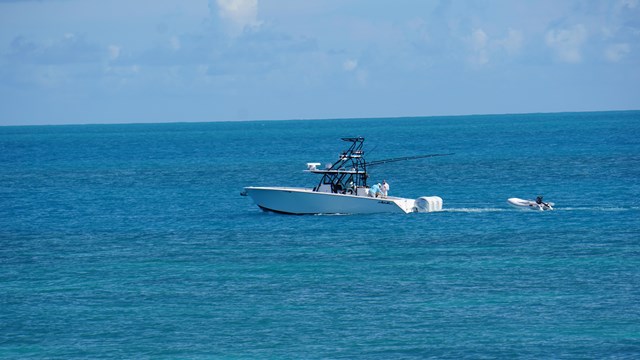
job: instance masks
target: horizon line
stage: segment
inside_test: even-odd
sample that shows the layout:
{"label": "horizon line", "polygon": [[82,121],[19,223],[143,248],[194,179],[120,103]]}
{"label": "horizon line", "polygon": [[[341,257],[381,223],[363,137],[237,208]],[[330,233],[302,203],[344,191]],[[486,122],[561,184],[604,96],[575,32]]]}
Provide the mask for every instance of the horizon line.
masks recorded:
{"label": "horizon line", "polygon": [[0,127],[58,126],[81,126],[104,125],[135,125],[190,124],[225,123],[275,122],[300,121],[311,121],[362,120],[395,119],[438,118],[461,117],[488,116],[504,116],[513,115],[517,116],[530,115],[574,114],[581,113],[601,113],[624,112],[635,112],[640,111],[640,109],[618,109],[616,110],[601,110],[579,111],[558,111],[521,113],[517,112],[511,113],[461,114],[439,115],[420,115],[398,116],[351,117],[323,118],[300,118],[278,119],[255,119],[233,120],[213,120],[205,121],[201,120],[187,121],[172,121],[150,122],[123,122],[69,123],[37,124],[0,124]]}

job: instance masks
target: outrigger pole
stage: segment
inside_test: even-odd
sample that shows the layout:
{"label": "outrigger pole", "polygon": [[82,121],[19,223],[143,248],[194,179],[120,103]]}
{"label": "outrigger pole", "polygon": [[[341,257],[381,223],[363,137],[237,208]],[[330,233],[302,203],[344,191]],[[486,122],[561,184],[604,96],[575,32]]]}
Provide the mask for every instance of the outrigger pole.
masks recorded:
{"label": "outrigger pole", "polygon": [[446,156],[453,155],[456,153],[449,153],[445,154],[433,154],[421,155],[405,157],[394,158],[372,161],[367,163],[367,166],[373,166],[388,163],[400,161],[416,159],[433,157]]}

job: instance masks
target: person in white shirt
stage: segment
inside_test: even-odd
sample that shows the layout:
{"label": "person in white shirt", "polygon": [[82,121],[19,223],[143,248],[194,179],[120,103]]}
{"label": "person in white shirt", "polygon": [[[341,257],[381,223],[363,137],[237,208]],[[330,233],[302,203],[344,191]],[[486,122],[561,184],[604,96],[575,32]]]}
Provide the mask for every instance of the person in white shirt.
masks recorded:
{"label": "person in white shirt", "polygon": [[381,188],[382,194],[382,196],[386,198],[389,190],[389,184],[385,181],[387,180],[383,180]]}

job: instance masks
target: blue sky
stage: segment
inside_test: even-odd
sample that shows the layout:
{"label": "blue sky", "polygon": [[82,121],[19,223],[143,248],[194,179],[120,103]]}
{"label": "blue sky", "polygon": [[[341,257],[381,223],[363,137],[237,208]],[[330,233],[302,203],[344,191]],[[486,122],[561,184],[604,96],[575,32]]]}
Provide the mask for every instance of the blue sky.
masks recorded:
{"label": "blue sky", "polygon": [[0,0],[0,125],[203,121],[418,116],[640,109],[640,0],[447,0],[437,1],[415,0],[378,1],[370,0],[109,0]]}

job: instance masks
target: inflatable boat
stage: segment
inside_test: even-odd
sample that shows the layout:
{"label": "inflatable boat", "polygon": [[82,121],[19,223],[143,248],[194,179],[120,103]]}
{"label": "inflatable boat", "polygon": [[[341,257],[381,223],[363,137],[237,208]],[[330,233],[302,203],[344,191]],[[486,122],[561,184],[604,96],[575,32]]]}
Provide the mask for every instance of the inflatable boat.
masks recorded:
{"label": "inflatable boat", "polygon": [[509,204],[517,208],[528,210],[544,211],[548,211],[553,210],[554,203],[550,203],[542,201],[542,197],[538,197],[535,201],[530,200],[526,200],[518,198],[509,198],[507,201]]}

